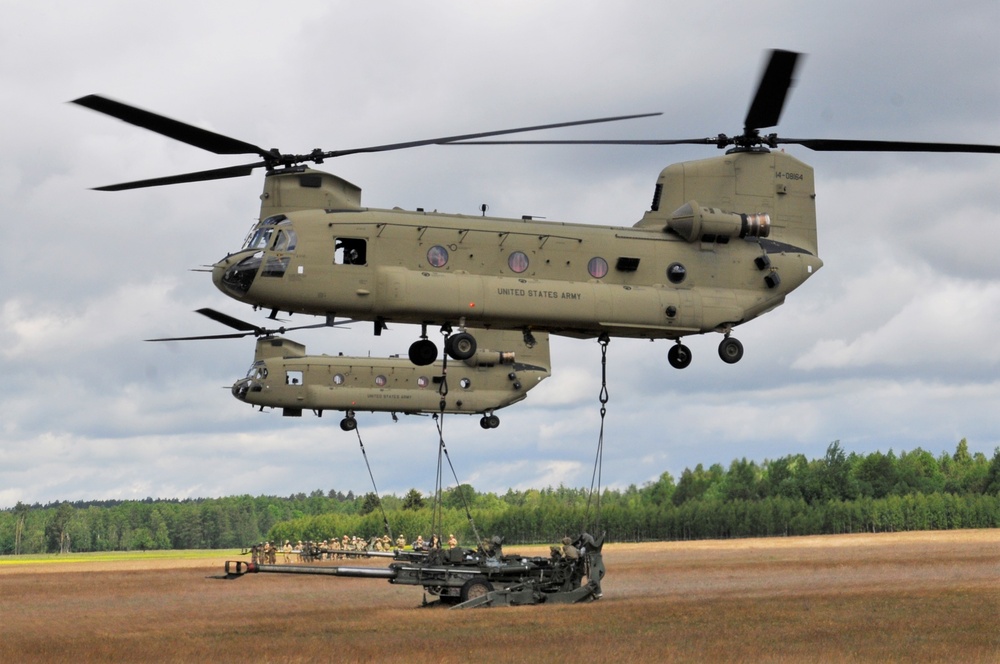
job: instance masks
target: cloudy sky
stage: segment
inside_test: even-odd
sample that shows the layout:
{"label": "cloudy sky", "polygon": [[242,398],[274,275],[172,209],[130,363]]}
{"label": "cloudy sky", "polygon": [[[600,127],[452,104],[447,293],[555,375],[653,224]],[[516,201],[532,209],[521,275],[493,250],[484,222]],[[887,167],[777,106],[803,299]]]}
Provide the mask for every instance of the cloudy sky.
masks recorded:
{"label": "cloudy sky", "polygon": [[[294,493],[316,489],[371,490],[356,436],[340,431],[337,416],[286,418],[238,403],[224,388],[243,375],[252,360],[253,340],[148,345],[142,338],[224,332],[191,311],[205,305],[260,324],[264,317],[216,292],[207,274],[192,271],[238,248],[258,211],[261,176],[115,193],[91,191],[93,186],[238,164],[65,102],[95,92],[236,138],[290,152],[342,148],[609,115],[663,111],[661,117],[550,132],[550,138],[666,138],[738,133],[768,47],[808,52],[782,118],[782,136],[1000,143],[1000,5],[995,0],[799,3],[589,1],[423,2],[262,1],[141,3],[109,0],[0,4],[0,145],[0,211],[6,225],[0,317],[0,506],[59,500]],[[737,366],[718,361],[716,334],[689,340],[695,360],[684,372],[667,365],[668,342],[613,341],[609,349],[609,394],[602,477],[606,486],[638,485],[695,464],[771,458],[799,452],[818,458],[835,439],[849,451],[952,450],[960,439],[989,456],[1000,443],[1000,155],[901,155],[816,153],[792,146],[789,151],[816,168],[822,269],[779,309],[737,330],[747,354]],[[648,207],[657,174],[668,163],[716,155],[706,147],[429,147],[400,152],[344,157],[323,166],[363,188],[363,204],[475,214],[483,202],[498,216],[536,215],[563,221],[631,226]],[[500,412],[501,428],[483,432],[476,417],[447,417],[444,435],[459,478],[481,490],[589,484],[598,439],[600,352],[597,342],[553,338],[554,375],[518,405]],[[434,487],[438,437],[431,419],[362,413],[359,427],[381,491]],[[349,330],[307,330],[292,335],[314,353],[404,354],[418,330],[398,325],[377,339],[365,323]]]}

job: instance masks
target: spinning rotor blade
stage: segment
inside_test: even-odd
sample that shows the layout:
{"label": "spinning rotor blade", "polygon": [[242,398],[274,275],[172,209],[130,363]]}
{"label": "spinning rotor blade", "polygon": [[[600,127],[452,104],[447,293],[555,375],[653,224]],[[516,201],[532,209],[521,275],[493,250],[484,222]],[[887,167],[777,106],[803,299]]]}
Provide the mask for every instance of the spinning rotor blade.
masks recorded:
{"label": "spinning rotor blade", "polygon": [[72,101],[76,104],[202,149],[218,154],[257,154],[266,158],[271,157],[271,153],[257,146],[200,128],[97,95],[88,95]]}
{"label": "spinning rotor blade", "polygon": [[758,129],[777,126],[789,91],[795,81],[795,72],[801,53],[772,49],[745,118],[743,134],[736,136],[719,135],[714,137],[682,139],[620,139],[598,140],[503,140],[493,141],[471,140],[455,140],[445,144],[452,145],[714,145],[720,148],[735,146],[737,150],[747,150],[773,148],[781,144],[797,144],[816,151],[874,152],[933,152],[1000,153],[1000,146],[990,145],[929,142],[836,139],[783,139],[774,134],[762,136]]}
{"label": "spinning rotor blade", "polygon": [[780,144],[798,144],[815,151],[876,152],[931,152],[988,153],[1000,153],[1000,146],[976,144],[964,144],[925,142],[886,141],[872,140],[832,139],[790,139],[776,138],[775,143]]}
{"label": "spinning rotor blade", "polygon": [[374,153],[477,138],[580,125],[601,123],[661,115],[654,113],[609,117],[449,136],[374,146],[324,152],[318,149],[304,155],[282,154],[277,150],[265,150],[259,146],[203,129],[98,95],[88,95],[72,101],[76,104],[185,143],[218,154],[256,154],[264,158],[262,162],[116,184],[94,188],[101,191],[116,191],[183,183],[248,176],[256,168],[265,167],[270,170],[280,166],[289,166],[309,162],[322,163],[325,159],[360,153]]}
{"label": "spinning rotor blade", "polygon": [[628,115],[557,123],[467,134],[457,135],[375,146],[327,152],[322,154],[322,158],[342,156],[359,153],[381,152],[435,144],[449,144],[454,142],[515,133],[519,133],[549,129],[610,122],[662,115],[660,112],[652,113]]}
{"label": "spinning rotor blade", "polygon": [[761,77],[756,93],[748,111],[744,123],[744,131],[749,134],[754,130],[777,125],[789,90],[794,82],[793,76],[799,53],[781,50],[771,50],[768,63]]}
{"label": "spinning rotor blade", "polygon": [[269,329],[259,327],[210,308],[203,308],[195,311],[217,322],[240,331],[236,333],[166,338],[146,339],[151,342],[221,339],[229,339],[246,337],[252,335],[256,337],[278,334],[283,334],[288,331],[304,329],[312,329],[333,326],[325,322],[317,324]]}
{"label": "spinning rotor blade", "polygon": [[250,175],[254,169],[265,166],[268,162],[258,162],[253,164],[215,169],[172,176],[162,177],[92,188],[98,191],[118,191],[157,186],[240,177]]}

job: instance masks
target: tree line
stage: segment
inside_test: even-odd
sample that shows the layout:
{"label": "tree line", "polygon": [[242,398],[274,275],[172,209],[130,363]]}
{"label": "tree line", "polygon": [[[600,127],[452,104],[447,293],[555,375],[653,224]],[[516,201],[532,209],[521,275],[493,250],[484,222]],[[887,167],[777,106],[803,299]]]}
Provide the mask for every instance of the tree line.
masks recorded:
{"label": "tree line", "polygon": [[730,463],[686,468],[677,480],[668,473],[640,487],[605,490],[593,497],[587,490],[564,487],[507,491],[503,494],[478,492],[468,483],[442,491],[441,502],[412,488],[404,497],[316,491],[288,496],[239,496],[214,499],[64,502],[18,506],[0,511],[0,554],[82,551],[239,548],[261,541],[321,541],[346,534],[367,538],[384,535],[428,538],[434,528],[444,537],[454,533],[465,546],[473,546],[478,538],[500,533],[507,543],[555,542],[566,534],[606,532],[608,541],[634,541],[800,535],[964,528],[1000,527],[1000,447],[989,460],[981,453],[971,454],[964,438],[952,453],[932,454],[919,448],[905,453],[847,454],[837,441],[830,444],[822,458],[810,460],[800,453],[758,463],[743,458]]}

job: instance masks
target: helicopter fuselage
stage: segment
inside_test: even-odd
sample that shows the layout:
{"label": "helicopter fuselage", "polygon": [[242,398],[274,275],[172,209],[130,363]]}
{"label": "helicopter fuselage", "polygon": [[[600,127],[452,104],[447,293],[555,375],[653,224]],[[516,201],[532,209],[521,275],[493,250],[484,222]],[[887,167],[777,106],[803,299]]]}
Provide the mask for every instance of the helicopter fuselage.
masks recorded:
{"label": "helicopter fuselage", "polygon": [[306,355],[304,346],[285,337],[269,336],[257,340],[254,362],[246,376],[232,384],[232,394],[241,401],[258,407],[280,408],[285,416],[299,416],[307,409],[321,416],[327,409],[346,413],[341,427],[348,431],[355,428],[354,413],[362,411],[413,414],[455,413],[483,415],[482,428],[495,428],[500,422],[493,412],[524,399],[529,391],[550,375],[549,336],[539,332],[529,345],[517,331],[476,330],[481,346],[473,356],[463,362],[439,362],[427,367],[415,367],[408,359],[396,357],[380,358],[334,355]]}
{"label": "helicopter fuselage", "polygon": [[222,292],[240,301],[273,310],[365,320],[545,331],[575,337],[609,336],[677,339],[686,335],[729,330],[780,305],[786,296],[823,265],[817,255],[812,169],[787,154],[766,152],[736,154],[666,167],[658,180],[653,208],[634,226],[609,226],[364,208],[360,206],[360,190],[332,175],[310,170],[268,176],[260,219],[243,249],[215,264],[212,278]]}

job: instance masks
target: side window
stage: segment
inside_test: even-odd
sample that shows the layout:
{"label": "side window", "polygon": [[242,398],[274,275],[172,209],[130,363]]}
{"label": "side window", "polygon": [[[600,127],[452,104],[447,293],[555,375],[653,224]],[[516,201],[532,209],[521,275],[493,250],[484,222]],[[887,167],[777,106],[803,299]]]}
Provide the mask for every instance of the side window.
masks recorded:
{"label": "side window", "polygon": [[297,238],[294,230],[293,229],[279,230],[276,240],[275,239],[273,250],[277,252],[289,252],[294,251],[297,243]]}
{"label": "side window", "polygon": [[303,385],[303,371],[293,371],[289,370],[291,371],[286,371],[286,384],[291,385]]}
{"label": "side window", "polygon": [[334,264],[343,265],[365,265],[367,262],[366,247],[366,240],[354,238],[336,238],[335,243],[335,247]]}

